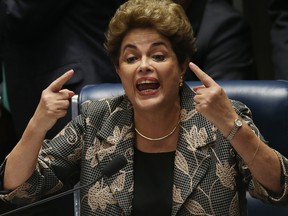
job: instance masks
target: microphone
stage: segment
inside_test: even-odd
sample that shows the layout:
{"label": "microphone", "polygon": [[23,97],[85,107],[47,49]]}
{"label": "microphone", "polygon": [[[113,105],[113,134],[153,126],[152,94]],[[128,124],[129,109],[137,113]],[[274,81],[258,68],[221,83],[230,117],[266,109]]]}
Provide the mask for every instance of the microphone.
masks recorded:
{"label": "microphone", "polygon": [[4,216],[24,210],[28,209],[30,208],[47,202],[64,196],[72,193],[76,191],[89,186],[96,182],[105,176],[109,178],[127,165],[127,161],[125,157],[122,155],[118,155],[115,157],[103,168],[102,173],[97,179],[84,185],[76,187],[61,193],[55,195],[32,203],[15,209],[2,214],[0,216]]}

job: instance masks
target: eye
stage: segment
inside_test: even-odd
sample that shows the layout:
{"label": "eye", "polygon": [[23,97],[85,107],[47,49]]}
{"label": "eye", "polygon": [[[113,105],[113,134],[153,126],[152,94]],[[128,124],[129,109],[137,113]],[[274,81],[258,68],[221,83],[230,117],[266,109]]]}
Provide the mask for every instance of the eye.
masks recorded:
{"label": "eye", "polygon": [[157,62],[160,62],[165,60],[165,56],[162,54],[156,54],[151,57]]}
{"label": "eye", "polygon": [[126,62],[129,64],[131,64],[137,61],[137,57],[135,56],[130,56],[126,58]]}

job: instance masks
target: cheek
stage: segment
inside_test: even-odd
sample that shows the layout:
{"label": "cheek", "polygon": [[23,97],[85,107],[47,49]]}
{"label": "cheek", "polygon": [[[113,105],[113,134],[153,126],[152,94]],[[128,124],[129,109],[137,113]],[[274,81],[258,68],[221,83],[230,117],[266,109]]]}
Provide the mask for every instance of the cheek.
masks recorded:
{"label": "cheek", "polygon": [[123,66],[117,69],[117,73],[119,76],[121,80],[121,82],[125,91],[126,92],[130,92],[132,88],[133,90],[134,84],[134,75],[135,73],[130,69],[128,68],[130,67],[123,67]]}
{"label": "cheek", "polygon": [[168,82],[172,85],[178,85],[180,81],[181,77],[181,75],[180,71],[176,70],[174,71],[170,71],[169,75],[168,73],[166,79],[170,81]]}
{"label": "cheek", "polygon": [[181,76],[182,75],[178,72],[180,71],[176,71],[172,74],[174,75],[170,74],[170,78],[169,79],[164,77],[165,80],[166,78],[166,84],[167,84],[166,88],[168,88],[168,92],[169,91],[171,95],[178,94],[179,92]]}
{"label": "cheek", "polygon": [[119,76],[122,82],[126,80],[127,80],[128,77],[132,75],[130,75],[131,73],[130,71],[132,70],[129,70],[129,67],[120,65],[118,69],[117,68],[117,73]]}

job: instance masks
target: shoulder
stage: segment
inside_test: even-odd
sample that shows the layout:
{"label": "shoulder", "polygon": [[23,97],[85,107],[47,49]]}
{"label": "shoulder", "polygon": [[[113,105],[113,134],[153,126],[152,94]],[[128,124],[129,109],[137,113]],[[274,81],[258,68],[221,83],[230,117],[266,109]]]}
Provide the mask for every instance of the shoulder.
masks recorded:
{"label": "shoulder", "polygon": [[86,113],[90,113],[102,111],[110,110],[118,106],[122,103],[124,102],[128,103],[128,101],[126,98],[126,96],[122,95],[123,96],[109,98],[105,98],[97,100],[87,100],[83,102],[80,106],[80,109],[81,113],[85,114]]}
{"label": "shoulder", "polygon": [[80,105],[80,112],[84,117],[88,117],[95,116],[98,118],[106,118],[104,117],[108,115],[108,116],[120,107],[122,107],[122,109],[127,109],[125,108],[129,107],[130,102],[126,96],[122,95],[122,96],[110,98],[104,98],[100,100],[88,100],[84,102]]}
{"label": "shoulder", "polygon": [[222,20],[220,21],[231,19],[235,19],[240,20],[244,23],[244,19],[240,11],[239,11],[235,8],[231,4],[226,1],[208,1],[206,7],[204,15],[208,16],[217,15],[222,15],[218,17],[214,17],[213,21]]}
{"label": "shoulder", "polygon": [[[224,1],[208,1],[204,12],[201,24],[199,30],[198,39],[200,35],[202,37],[208,37],[204,35],[209,33],[212,41],[215,37],[219,38],[219,35],[226,36],[234,33],[239,31],[248,30],[249,29],[248,24],[245,20],[242,14],[231,5]],[[241,32],[242,36],[245,32]]]}

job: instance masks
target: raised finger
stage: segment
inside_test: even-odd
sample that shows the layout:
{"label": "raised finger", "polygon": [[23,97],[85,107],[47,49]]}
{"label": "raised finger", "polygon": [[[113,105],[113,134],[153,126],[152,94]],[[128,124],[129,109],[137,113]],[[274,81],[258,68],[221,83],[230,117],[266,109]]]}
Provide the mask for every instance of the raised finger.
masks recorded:
{"label": "raised finger", "polygon": [[211,86],[216,84],[216,82],[208,75],[203,71],[196,65],[194,63],[190,62],[189,65],[190,68],[193,72],[203,84],[206,87],[211,87]]}
{"label": "raised finger", "polygon": [[65,83],[74,75],[74,71],[72,69],[66,72],[51,83],[48,88],[49,89],[54,92],[56,92],[60,91]]}

